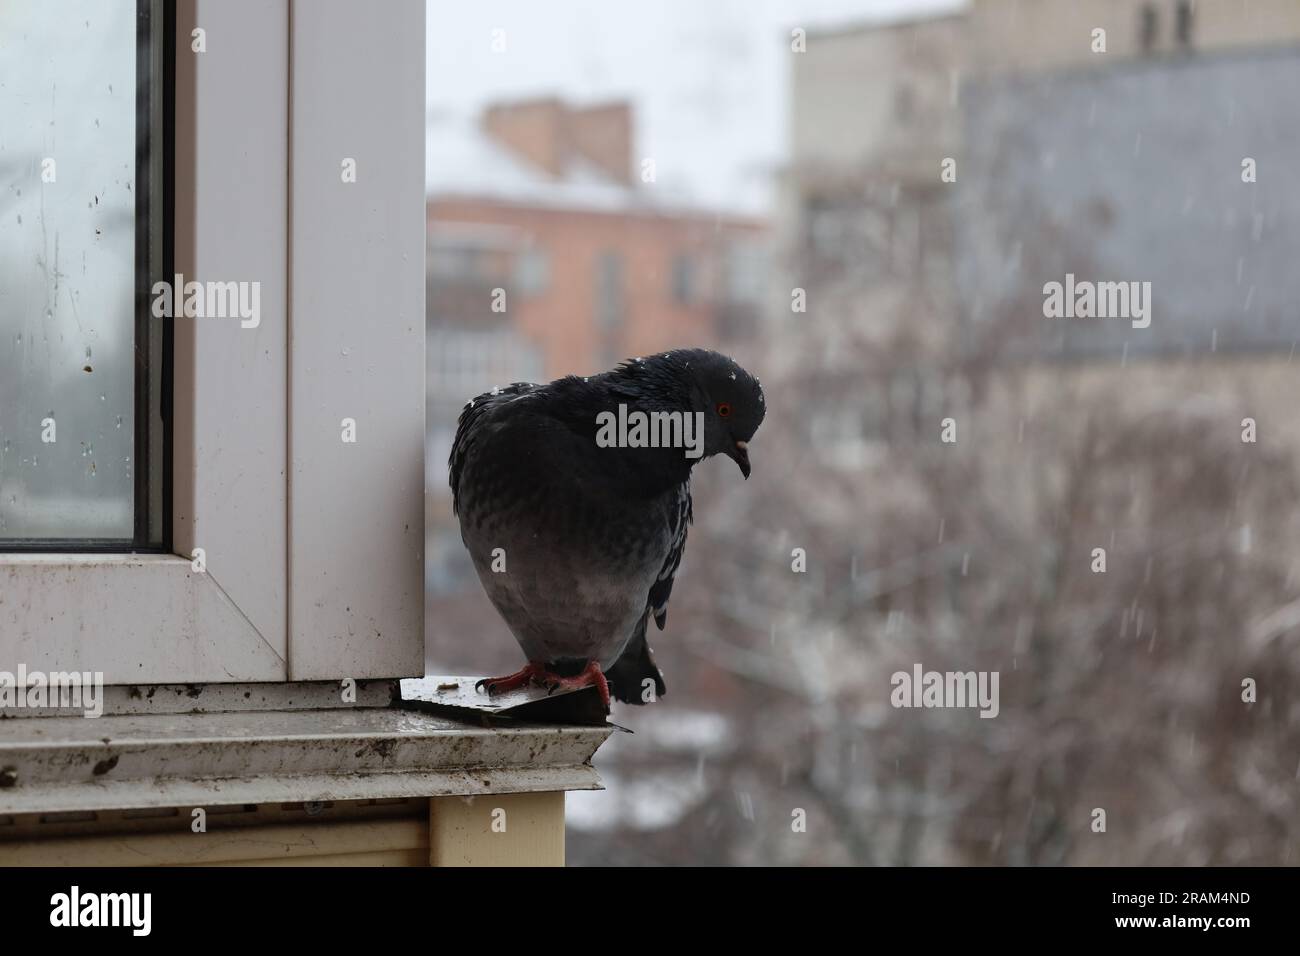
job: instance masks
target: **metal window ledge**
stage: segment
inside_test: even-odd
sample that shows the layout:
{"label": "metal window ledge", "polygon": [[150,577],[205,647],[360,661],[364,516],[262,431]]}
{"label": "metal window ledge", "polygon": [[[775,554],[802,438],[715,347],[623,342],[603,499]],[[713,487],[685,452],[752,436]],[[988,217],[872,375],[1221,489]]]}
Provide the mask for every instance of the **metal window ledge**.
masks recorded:
{"label": "metal window ledge", "polygon": [[480,708],[441,706],[433,701],[399,701],[396,706],[213,712],[108,714],[98,718],[55,716],[0,720],[0,814],[43,813],[146,808],[516,793],[601,788],[590,758],[611,732],[611,725],[548,724],[514,721],[499,700]]}

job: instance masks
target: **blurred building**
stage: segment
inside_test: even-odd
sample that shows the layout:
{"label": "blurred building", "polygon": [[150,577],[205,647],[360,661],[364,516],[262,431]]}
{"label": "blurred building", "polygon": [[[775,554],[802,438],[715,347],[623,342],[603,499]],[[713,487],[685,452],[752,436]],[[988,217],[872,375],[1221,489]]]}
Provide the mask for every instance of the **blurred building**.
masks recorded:
{"label": "blurred building", "polygon": [[[1300,127],[1277,120],[1289,114],[1300,82],[1300,5],[1283,0],[1126,3],[1106,0],[1079,3],[982,0],[973,7],[969,74],[961,92],[962,154],[957,194],[959,284],[965,335],[978,342],[990,329],[1021,352],[1078,359],[1223,355],[1290,350],[1300,330],[1300,277],[1287,264],[1300,239],[1300,187],[1280,172],[1300,147]],[[1154,316],[1145,329],[1114,320],[1048,319],[1042,315],[1043,283],[1071,273],[1086,280],[1150,281]],[[1105,53],[1094,52],[1104,30]]]}
{"label": "blurred building", "polygon": [[[1116,65],[1114,61],[1164,55],[1245,52],[1296,42],[1300,37],[1300,8],[1290,0],[1048,0],[973,0],[968,12],[970,65],[980,74],[1030,73],[1071,69],[1106,69]],[[1093,30],[1106,30],[1105,55],[1093,51]]]}
{"label": "blurred building", "polygon": [[659,189],[634,155],[632,109],[626,102],[576,108],[553,98],[490,106],[475,123],[433,117],[429,129],[429,380],[436,423],[477,392],[508,381],[546,379],[604,369],[626,357],[686,344],[707,344],[748,335],[756,322],[764,272],[763,222],[684,203]]}
{"label": "blurred building", "polygon": [[[850,473],[879,457],[886,441],[909,439],[947,403],[949,384],[935,367],[934,357],[953,336],[953,187],[940,179],[940,162],[958,153],[961,133],[958,91],[969,54],[966,15],[960,14],[859,25],[808,34],[806,52],[792,55],[789,159],[778,189],[779,285],[806,295],[805,312],[790,316],[790,306],[774,313],[771,334],[788,345],[782,352],[791,367],[818,367],[818,386],[851,385],[859,401],[812,403],[808,425],[823,459]],[[821,341],[825,355],[801,354]]]}
{"label": "blurred building", "polygon": [[[1300,85],[1300,5],[1288,0],[1131,2],[1127,0],[979,0],[951,15],[837,29],[808,36],[808,52],[793,57],[790,163],[783,180],[778,236],[789,287],[807,287],[825,313],[855,315],[856,334],[869,346],[910,355],[909,369],[890,368],[865,387],[875,400],[819,423],[829,450],[854,468],[863,460],[853,447],[904,434],[960,399],[964,385],[928,368],[933,362],[950,366],[954,342],[973,353],[1085,359],[1290,352],[1300,332],[1300,276],[1285,263],[1300,241],[1300,186],[1283,172],[1300,147],[1300,126],[1280,122]],[[1043,284],[1070,274],[1094,281],[1150,281],[1154,321],[1142,330],[1120,320],[1043,318]],[[1270,173],[1243,184],[1243,161]],[[777,324],[792,334],[816,318]],[[846,368],[861,360],[848,348],[839,353]]]}

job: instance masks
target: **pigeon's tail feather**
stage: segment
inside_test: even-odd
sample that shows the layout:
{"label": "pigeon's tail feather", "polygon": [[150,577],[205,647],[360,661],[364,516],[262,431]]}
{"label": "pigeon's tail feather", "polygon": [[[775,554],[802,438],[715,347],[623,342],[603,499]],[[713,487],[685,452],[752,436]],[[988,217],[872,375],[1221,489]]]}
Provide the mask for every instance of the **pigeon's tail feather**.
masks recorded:
{"label": "pigeon's tail feather", "polygon": [[616,662],[605,674],[610,690],[615,699],[628,704],[641,705],[654,701],[666,694],[666,687],[662,674],[654,661],[652,652],[646,639],[647,614],[642,618],[632,639]]}

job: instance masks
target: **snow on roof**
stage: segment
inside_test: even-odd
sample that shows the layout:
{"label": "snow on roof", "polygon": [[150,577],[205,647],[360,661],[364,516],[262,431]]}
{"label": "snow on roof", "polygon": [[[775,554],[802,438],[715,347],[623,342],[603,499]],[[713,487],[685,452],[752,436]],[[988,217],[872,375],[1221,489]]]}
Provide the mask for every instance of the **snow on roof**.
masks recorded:
{"label": "snow on roof", "polygon": [[880,7],[865,15],[856,3],[831,3],[828,9],[816,10],[792,23],[791,26],[804,26],[811,35],[837,35],[918,26],[934,21],[964,16],[971,12],[974,0],[896,0],[893,4]]}
{"label": "snow on roof", "polygon": [[444,113],[430,114],[426,124],[426,195],[430,198],[473,198],[560,209],[618,213],[638,212],[651,215],[713,215],[727,212],[694,202],[690,196],[658,184],[649,188],[639,188],[616,181],[593,164],[579,158],[570,161],[563,175],[557,178],[525,160],[488,136],[472,118]]}

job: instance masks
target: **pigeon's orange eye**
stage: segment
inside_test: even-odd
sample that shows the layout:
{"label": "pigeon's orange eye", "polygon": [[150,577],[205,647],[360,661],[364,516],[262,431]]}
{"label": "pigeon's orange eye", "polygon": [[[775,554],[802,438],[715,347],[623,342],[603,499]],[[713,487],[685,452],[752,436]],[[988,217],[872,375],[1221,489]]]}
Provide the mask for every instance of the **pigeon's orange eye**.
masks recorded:
{"label": "pigeon's orange eye", "polygon": [[717,405],[717,413],[719,417],[726,418],[730,416],[732,410],[729,403],[724,402]]}

